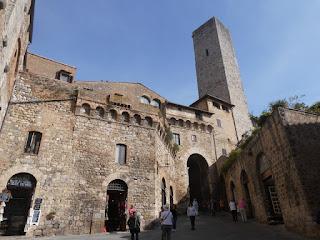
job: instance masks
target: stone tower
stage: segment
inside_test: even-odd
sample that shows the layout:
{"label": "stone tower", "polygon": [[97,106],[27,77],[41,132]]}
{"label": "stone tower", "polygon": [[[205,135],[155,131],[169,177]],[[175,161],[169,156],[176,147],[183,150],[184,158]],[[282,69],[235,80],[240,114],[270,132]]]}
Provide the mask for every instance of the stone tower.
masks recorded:
{"label": "stone tower", "polygon": [[249,116],[247,104],[242,85],[239,68],[232,43],[231,36],[228,30],[217,18],[213,17],[193,32],[193,37],[198,87],[199,97],[201,98],[207,94],[221,99],[222,100],[235,105],[233,112],[238,138],[240,140],[243,134],[252,128],[252,124]]}

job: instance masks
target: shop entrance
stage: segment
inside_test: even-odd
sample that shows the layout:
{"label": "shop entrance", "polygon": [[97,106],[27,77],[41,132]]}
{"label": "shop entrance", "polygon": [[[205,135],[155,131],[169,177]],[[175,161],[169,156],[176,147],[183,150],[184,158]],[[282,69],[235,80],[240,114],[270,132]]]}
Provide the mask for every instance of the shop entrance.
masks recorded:
{"label": "shop entrance", "polygon": [[5,203],[6,206],[4,207],[3,220],[1,223],[1,230],[3,234],[7,236],[20,235],[25,235],[24,229],[26,224],[29,213],[29,211],[34,193],[36,185],[36,180],[31,174],[25,173],[20,173],[15,175],[10,178],[7,184],[6,192],[11,195],[11,197],[8,202]]}
{"label": "shop entrance", "polygon": [[111,232],[114,231],[126,231],[126,209],[127,195],[128,189],[127,184],[123,181],[118,179],[111,182],[110,182],[107,188],[107,206],[106,210],[107,220],[105,224],[107,229]]}

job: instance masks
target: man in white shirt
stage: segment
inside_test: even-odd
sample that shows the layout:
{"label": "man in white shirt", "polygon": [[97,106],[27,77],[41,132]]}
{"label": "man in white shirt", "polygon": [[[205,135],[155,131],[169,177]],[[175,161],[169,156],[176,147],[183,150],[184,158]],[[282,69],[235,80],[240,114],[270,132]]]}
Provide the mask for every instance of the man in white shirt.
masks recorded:
{"label": "man in white shirt", "polygon": [[168,205],[164,205],[163,207],[163,211],[161,213],[160,218],[161,222],[162,236],[162,240],[171,240],[171,234],[173,222],[173,216],[170,210]]}

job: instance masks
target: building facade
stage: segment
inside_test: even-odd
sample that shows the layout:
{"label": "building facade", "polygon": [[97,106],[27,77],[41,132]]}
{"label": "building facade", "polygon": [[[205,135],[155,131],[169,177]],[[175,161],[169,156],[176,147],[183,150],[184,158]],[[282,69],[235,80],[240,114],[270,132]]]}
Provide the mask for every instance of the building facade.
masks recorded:
{"label": "building facade", "polygon": [[222,170],[226,160],[222,157],[218,160],[217,165],[221,175],[220,180],[221,191],[220,197],[227,200],[234,199],[238,202],[242,197],[247,203],[247,214],[252,217],[263,223],[273,224],[282,223],[289,229],[311,237],[320,237],[320,225],[316,223],[317,214],[320,214],[320,190],[318,182],[320,181],[319,173],[320,169],[319,157],[320,153],[319,147],[320,137],[320,116],[300,111],[280,108],[279,110],[274,112],[261,129],[243,145],[241,152],[235,161],[228,170]]}
{"label": "building facade", "polygon": [[34,0],[0,0],[0,36],[1,40],[0,49],[0,128],[5,115],[8,103],[12,94],[15,79],[19,71],[23,69],[26,51],[29,43],[32,39],[33,16],[34,12]]}
{"label": "building facade", "polygon": [[[128,205],[134,205],[142,215],[144,228],[152,227],[163,204],[175,204],[184,209],[188,202],[196,198],[203,209],[212,199],[218,200],[222,198],[221,189],[225,181],[227,198],[240,197],[239,166],[246,166],[244,175],[240,170],[242,182],[247,184],[244,192],[262,204],[264,195],[258,191],[262,181],[250,177],[256,172],[252,165],[236,164],[223,175],[220,168],[244,134],[251,130],[246,101],[241,82],[239,70],[228,30],[214,17],[193,33],[199,93],[200,98],[189,106],[171,102],[140,83],[77,81],[75,67],[27,52],[27,46],[31,39],[34,1],[24,1],[2,0],[0,4],[0,19],[6,19],[1,26],[1,33],[4,40],[0,55],[0,66],[6,74],[1,74],[1,112],[0,149],[0,235],[15,235],[42,236],[69,234],[83,234],[100,232],[104,229],[118,231],[125,230]],[[304,185],[313,186],[312,178],[294,178],[309,170],[303,158],[289,158],[292,142],[285,137],[284,131],[261,130],[261,140],[265,139],[267,149],[255,142],[248,152],[266,164],[260,174],[266,175],[266,184],[279,194],[278,209],[282,215],[270,217],[262,206],[251,201],[255,216],[262,221],[284,221],[287,226],[293,228],[297,222],[288,218],[294,214],[293,207],[304,213],[301,219],[306,221],[306,225],[299,229],[303,232],[313,224],[309,215],[318,207],[312,203],[318,201],[316,194],[302,194],[307,191]],[[269,125],[271,129],[294,125],[289,122],[298,120],[291,111],[284,111],[284,117],[275,118],[277,122]],[[276,157],[268,163],[267,159],[273,159],[269,152],[276,154],[283,164],[279,166]],[[284,173],[284,166],[291,166],[292,176]],[[293,182],[291,191],[283,190],[288,181]],[[226,184],[233,180],[232,194]],[[293,134],[302,134],[302,130],[293,128]],[[318,117],[304,118],[317,123]],[[313,174],[317,174],[315,157],[312,161],[315,167]],[[271,138],[277,138],[283,145],[279,144]],[[286,126],[283,119],[289,119]],[[314,189],[317,194],[320,189]],[[296,195],[298,200],[292,200]]]}

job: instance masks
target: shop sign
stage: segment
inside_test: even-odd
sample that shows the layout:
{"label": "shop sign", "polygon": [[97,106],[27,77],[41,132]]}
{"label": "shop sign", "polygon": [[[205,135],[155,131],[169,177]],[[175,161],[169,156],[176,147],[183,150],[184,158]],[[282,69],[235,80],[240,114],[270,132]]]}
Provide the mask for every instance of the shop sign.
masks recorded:
{"label": "shop sign", "polygon": [[21,178],[17,178],[15,179],[10,179],[8,183],[8,187],[25,188],[31,188],[29,189],[33,188],[32,182],[28,179]]}

